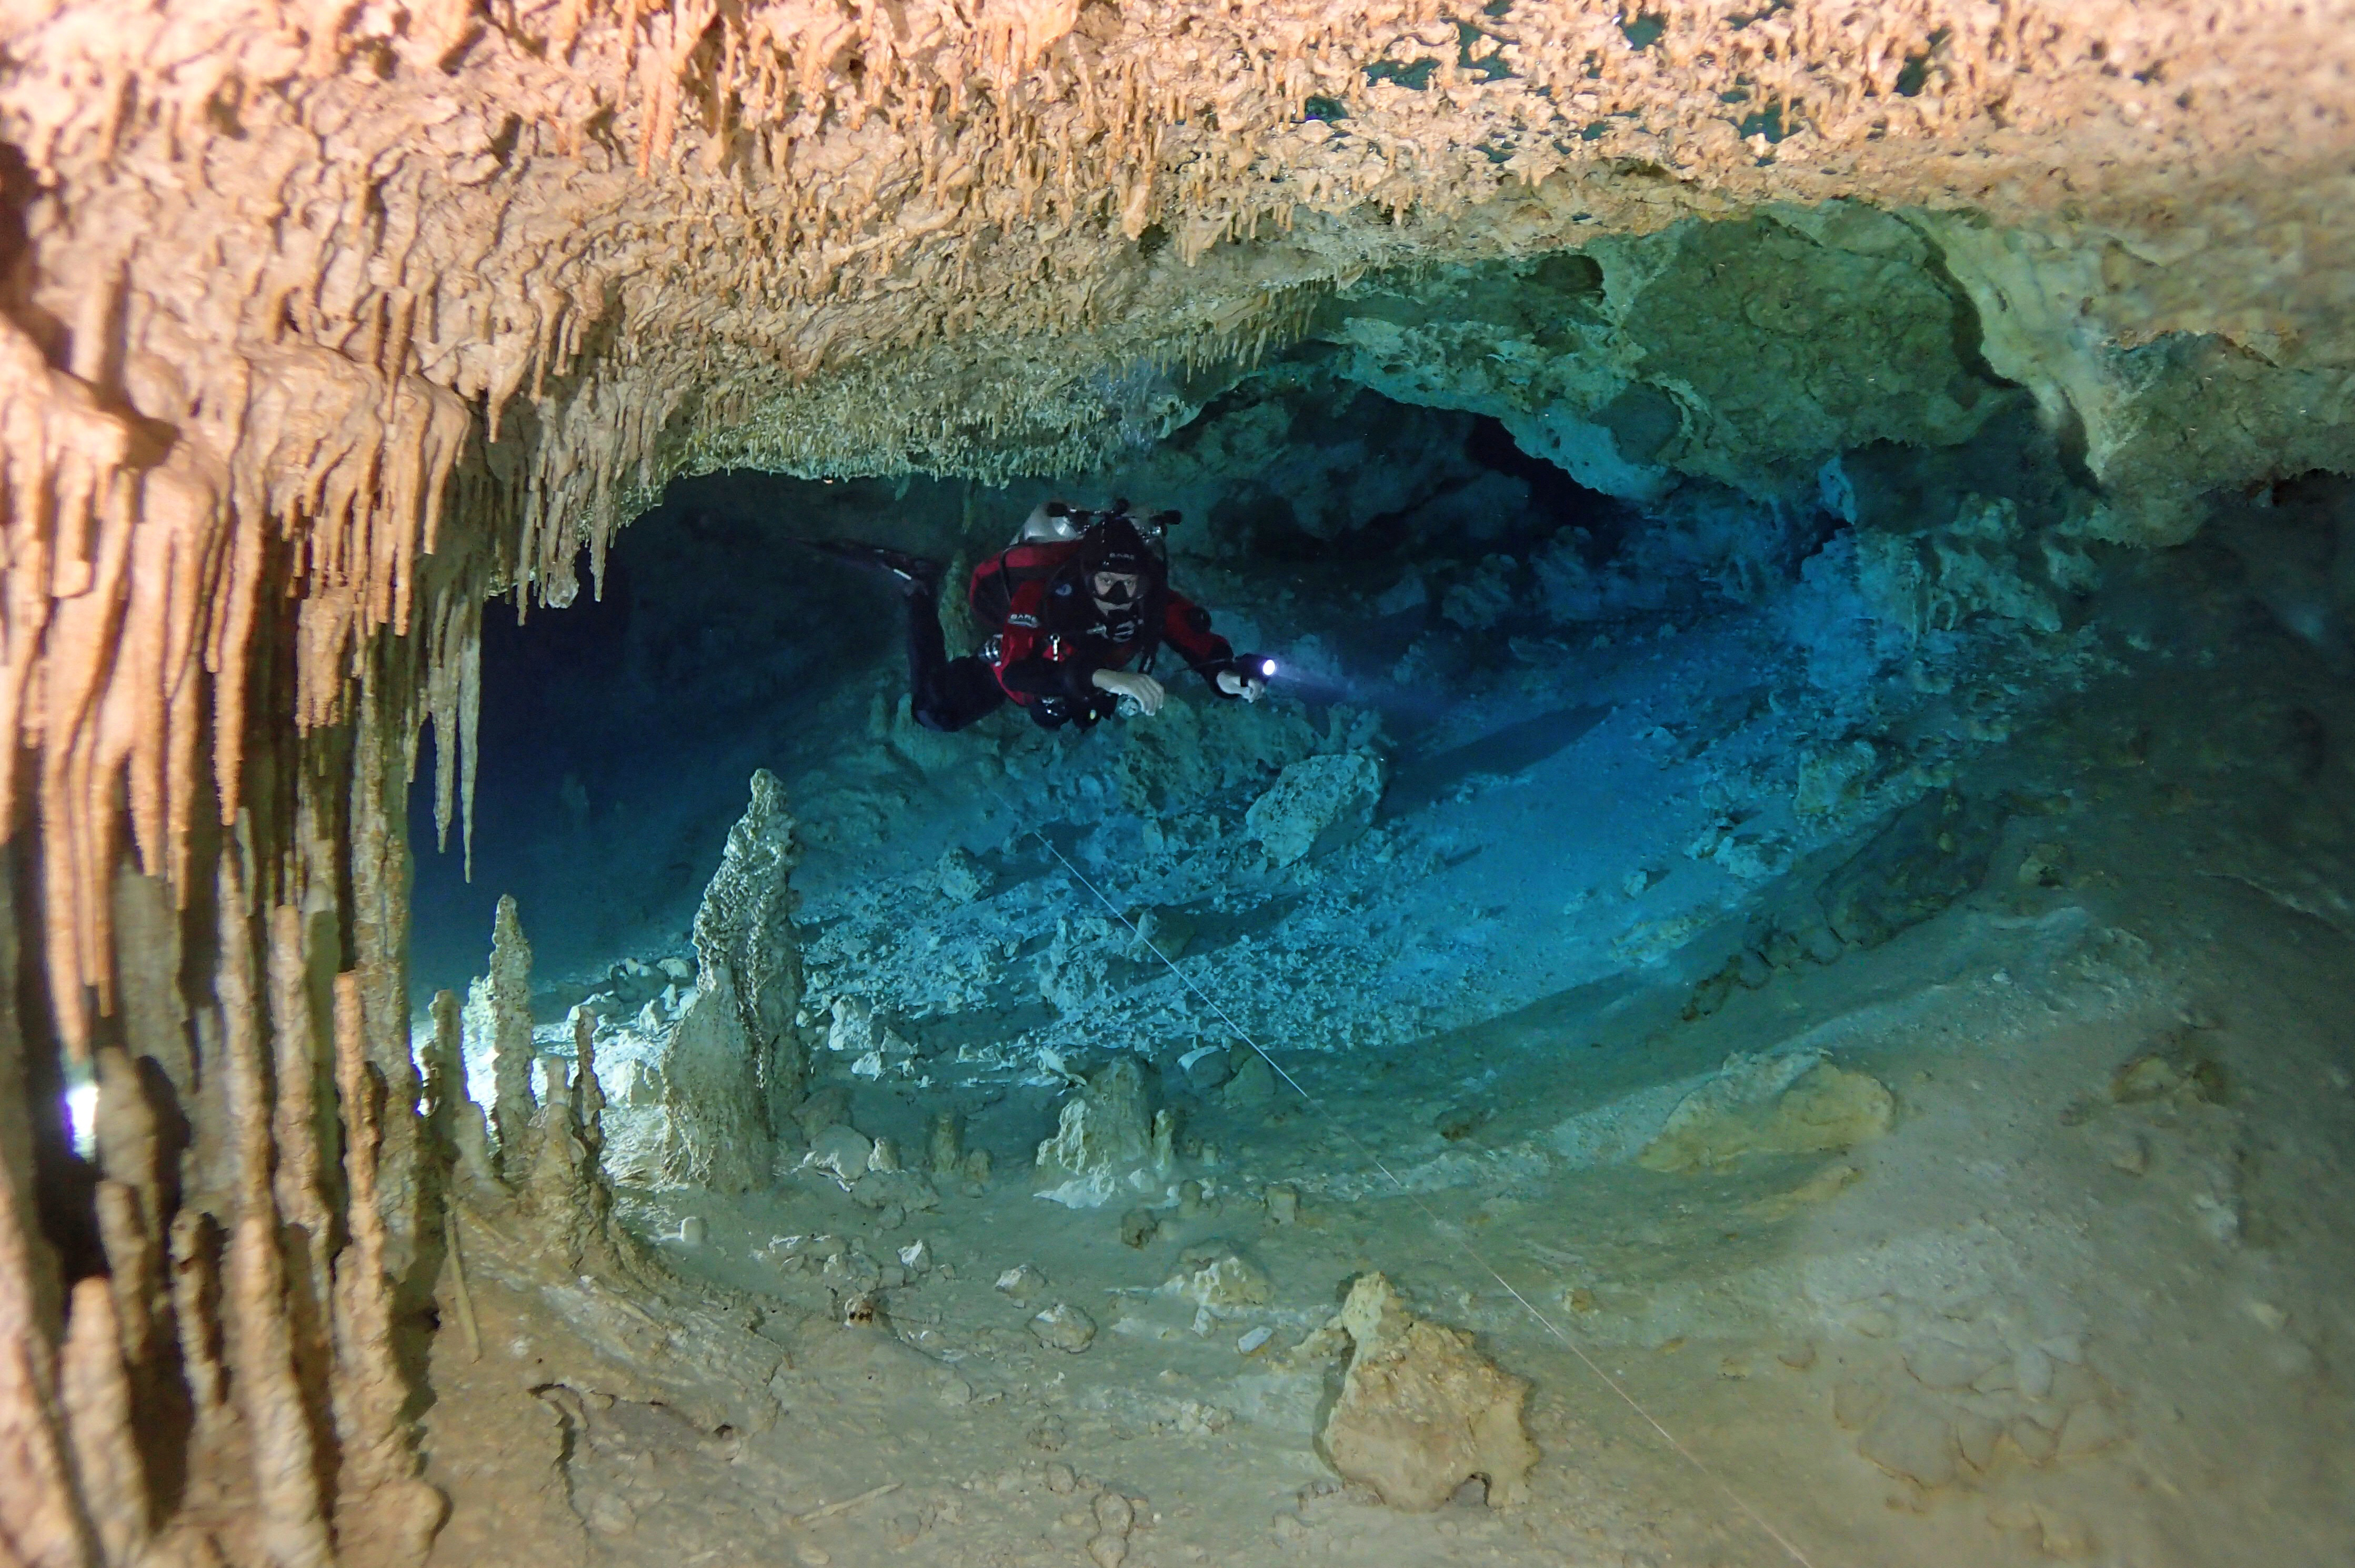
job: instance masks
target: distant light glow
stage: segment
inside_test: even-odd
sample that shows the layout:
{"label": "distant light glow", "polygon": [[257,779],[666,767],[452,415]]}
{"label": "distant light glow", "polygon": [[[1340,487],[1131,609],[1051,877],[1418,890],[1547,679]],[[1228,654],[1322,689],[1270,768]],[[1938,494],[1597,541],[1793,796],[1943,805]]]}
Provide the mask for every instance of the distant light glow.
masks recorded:
{"label": "distant light glow", "polygon": [[70,1086],[64,1096],[69,1133],[75,1153],[83,1159],[95,1159],[97,1156],[97,1141],[95,1117],[99,1091],[95,1081],[86,1081]]}

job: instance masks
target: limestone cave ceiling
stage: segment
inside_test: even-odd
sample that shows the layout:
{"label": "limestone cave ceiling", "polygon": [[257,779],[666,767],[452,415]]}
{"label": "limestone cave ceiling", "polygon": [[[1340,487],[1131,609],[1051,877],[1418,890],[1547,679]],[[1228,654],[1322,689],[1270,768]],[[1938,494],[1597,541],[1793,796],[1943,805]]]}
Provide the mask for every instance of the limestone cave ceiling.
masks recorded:
{"label": "limestone cave ceiling", "polygon": [[2027,387],[2106,497],[2089,528],[2127,541],[2180,538],[2202,489],[2320,466],[2352,468],[2351,7],[2272,0],[1565,3],[1401,0],[825,0],[337,5],[16,0],[0,14],[0,461],[8,545],[0,720],[26,746],[0,768],[5,821],[39,813],[51,980],[69,1037],[83,1027],[71,997],[109,986],[106,881],[127,837],[142,869],[189,886],[191,822],[235,819],[268,734],[372,714],[395,737],[430,718],[446,744],[472,724],[478,608],[486,592],[562,605],[613,534],[677,474],[735,464],[815,475],[1071,472],[1191,414],[1205,389],[1314,330],[1389,396],[1489,413],[1593,485],[1638,497],[1685,474],[1774,492],[1848,444],[1960,440],[1989,376]]}

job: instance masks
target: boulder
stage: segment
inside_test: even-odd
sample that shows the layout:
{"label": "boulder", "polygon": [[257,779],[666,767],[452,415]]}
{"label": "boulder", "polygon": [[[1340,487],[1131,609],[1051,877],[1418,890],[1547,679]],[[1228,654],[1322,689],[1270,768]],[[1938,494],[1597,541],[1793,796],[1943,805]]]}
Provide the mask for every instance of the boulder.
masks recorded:
{"label": "boulder", "polygon": [[1047,1288],[1048,1282],[1043,1275],[1031,1264],[1026,1264],[1004,1270],[995,1282],[995,1288],[1007,1296],[1018,1305],[1026,1305]]}
{"label": "boulder", "polygon": [[988,895],[994,888],[995,877],[971,853],[959,847],[951,847],[940,859],[936,870],[937,883],[943,897],[956,905],[970,904]]}
{"label": "boulder", "polygon": [[1045,1348],[1073,1354],[1081,1353],[1088,1349],[1096,1336],[1097,1325],[1086,1312],[1068,1303],[1058,1303],[1034,1316],[1030,1321],[1030,1329]]}
{"label": "boulder", "polygon": [[858,1181],[868,1169],[874,1147],[871,1141],[847,1125],[837,1124],[825,1127],[811,1137],[811,1146],[802,1160],[802,1166],[827,1173],[846,1186]]}
{"label": "boulder", "polygon": [[1123,1053],[1090,1075],[1084,1085],[1062,1105],[1057,1133],[1039,1146],[1036,1159],[1041,1188],[1039,1195],[1074,1208],[1098,1208],[1124,1193],[1154,1190],[1160,1185],[1146,1071],[1137,1058]]}
{"label": "boulder", "polygon": [[1181,1254],[1179,1270],[1162,1286],[1163,1290],[1215,1311],[1267,1305],[1273,1295],[1268,1275],[1228,1242],[1211,1240],[1188,1248]]}
{"label": "boulder", "polygon": [[1230,1052],[1233,1064],[1231,1074],[1225,1083],[1223,1096],[1228,1105],[1239,1108],[1251,1108],[1265,1104],[1274,1099],[1277,1080],[1267,1060],[1258,1051],[1246,1047]]}
{"label": "boulder", "polygon": [[1245,828],[1278,866],[1289,866],[1316,853],[1327,852],[1354,839],[1369,827],[1384,784],[1382,765],[1370,754],[1356,753],[1313,756],[1289,765],[1246,812]]}
{"label": "boulder", "polygon": [[1370,1486],[1382,1502],[1410,1514],[1428,1514],[1474,1477],[1488,1485],[1488,1508],[1529,1499],[1529,1474],[1539,1454],[1521,1425],[1521,1401],[1529,1398],[1529,1380],[1501,1371],[1472,1347],[1472,1335],[1416,1318],[1380,1273],[1359,1277],[1331,1326],[1349,1337],[1349,1367],[1321,1435],[1327,1457],[1347,1480]]}
{"label": "boulder", "polygon": [[1189,1085],[1199,1091],[1215,1090],[1225,1084],[1232,1075],[1233,1066],[1230,1048],[1221,1045],[1199,1048],[1188,1052],[1179,1060]]}
{"label": "boulder", "polygon": [[1638,1155],[1638,1163],[1653,1170],[1678,1172],[1712,1168],[1753,1154],[1797,1154],[1844,1150],[1886,1133],[1894,1109],[1891,1092],[1870,1075],[1837,1068],[1817,1052],[1803,1051],[1781,1056],[1737,1057],[1674,1107],[1659,1135]]}
{"label": "boulder", "polygon": [[1470,1335],[1414,1318],[1387,1278],[1376,1272],[1358,1279],[1334,1324],[1350,1342],[1351,1354],[1340,1393],[1320,1435],[1326,1456],[1346,1479],[1370,1487],[1388,1507],[1420,1513],[1442,1507],[1469,1479],[1484,1480],[1489,1507],[1526,1500],[1529,1473],[1540,1456],[1522,1426],[1522,1408],[1530,1384],[1497,1368],[1475,1349]]}

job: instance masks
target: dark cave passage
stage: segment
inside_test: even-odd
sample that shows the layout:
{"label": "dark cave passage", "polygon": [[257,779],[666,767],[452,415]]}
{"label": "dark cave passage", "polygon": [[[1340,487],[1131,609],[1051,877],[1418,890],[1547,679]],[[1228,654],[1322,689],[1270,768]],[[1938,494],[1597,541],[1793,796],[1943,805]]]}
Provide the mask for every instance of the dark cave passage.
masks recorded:
{"label": "dark cave passage", "polygon": [[[899,610],[881,581],[797,545],[795,540],[857,537],[960,561],[1002,545],[1037,496],[1053,493],[1099,506],[1126,485],[1152,509],[1154,464],[1139,473],[986,488],[942,481],[823,483],[743,472],[681,481],[611,552],[602,595],[521,621],[504,600],[485,611],[483,741],[471,887],[454,827],[446,851],[419,844],[413,959],[418,1003],[479,963],[479,933],[502,891],[538,911],[541,972],[591,976],[624,949],[678,943],[741,799],[741,776],[760,763],[805,769],[868,741],[863,711],[845,719],[844,691],[904,682]],[[1440,647],[1440,667],[1471,677],[1507,663],[1506,638],[1550,624],[1527,562],[1544,555],[1606,568],[1641,515],[1520,451],[1497,421],[1408,407],[1365,390],[1296,411],[1288,434],[1305,459],[1189,481],[1214,496],[1170,541],[1181,584],[1207,581],[1246,644],[1286,655],[1284,691],[1319,723],[1335,700],[1373,701],[1403,734],[1421,730],[1445,702],[1444,679],[1380,677],[1419,645]],[[1329,539],[1300,527],[1283,484],[1308,489],[1358,458],[1381,474],[1385,512],[1343,515]],[[1247,387],[1215,402],[1171,444],[1186,454],[1225,419],[1265,412],[1265,387]],[[1442,603],[1446,581],[1471,577],[1494,594],[1500,566],[1519,603],[1494,618],[1486,600],[1453,613]],[[431,744],[411,802],[412,821],[431,822]],[[954,622],[962,589],[943,592]]]}

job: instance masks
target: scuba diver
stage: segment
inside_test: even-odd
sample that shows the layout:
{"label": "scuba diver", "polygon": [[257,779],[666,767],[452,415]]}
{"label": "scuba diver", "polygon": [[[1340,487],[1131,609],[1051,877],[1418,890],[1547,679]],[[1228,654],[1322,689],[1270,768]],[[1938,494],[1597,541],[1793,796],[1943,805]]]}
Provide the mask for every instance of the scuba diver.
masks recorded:
{"label": "scuba diver", "polygon": [[885,572],[895,580],[905,600],[913,718],[937,731],[957,731],[1012,700],[1043,728],[1090,727],[1119,711],[1156,714],[1167,693],[1150,671],[1162,645],[1169,645],[1223,698],[1256,702],[1274,665],[1262,656],[1236,656],[1229,642],[1210,630],[1209,615],[1171,588],[1158,540],[1178,514],[1163,512],[1139,525],[1124,499],[1094,513],[1050,500],[1035,510],[1008,549],[977,564],[968,583],[968,602],[986,637],[977,653],[950,659],[937,608],[943,564],[855,539],[810,540],[812,548]]}

